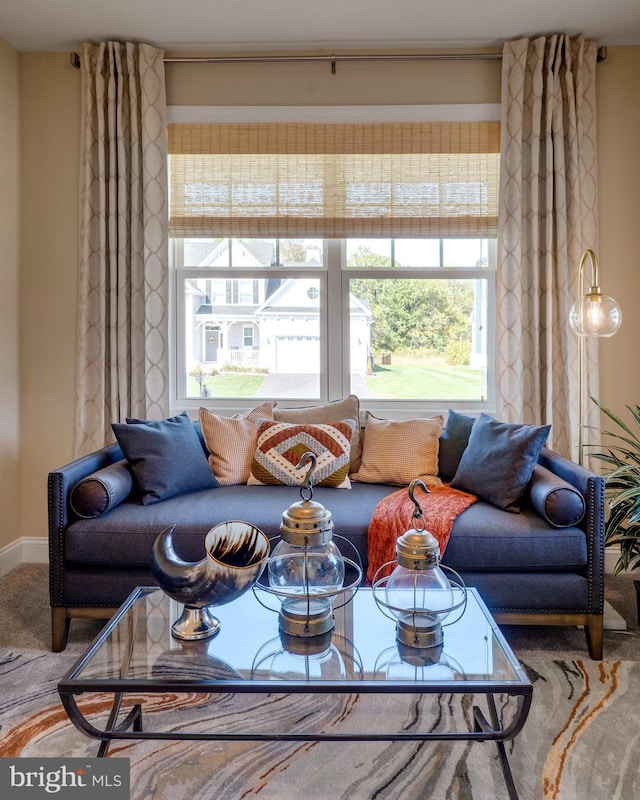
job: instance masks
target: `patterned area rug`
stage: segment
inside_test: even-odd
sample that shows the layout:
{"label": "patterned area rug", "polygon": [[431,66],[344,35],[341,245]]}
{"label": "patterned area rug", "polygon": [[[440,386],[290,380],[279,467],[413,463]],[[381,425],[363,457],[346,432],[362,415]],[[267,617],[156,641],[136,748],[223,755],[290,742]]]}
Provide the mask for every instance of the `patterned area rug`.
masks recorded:
{"label": "patterned area rug", "polygon": [[[507,795],[494,743],[381,742],[377,743],[276,743],[158,742],[114,742],[109,754],[130,759],[132,800],[196,800],[214,797],[218,800],[416,800],[431,798],[458,800],[506,800]],[[534,699],[525,729],[507,748],[520,800],[629,800],[640,797],[640,772],[637,755],[640,748],[640,662],[532,660],[523,663],[534,685]],[[474,699],[469,696],[395,698],[352,695],[326,696],[320,705],[312,696],[236,695],[194,696],[177,694],[132,699],[143,702],[144,714],[153,715],[153,727],[210,730],[216,720],[228,729],[247,729],[247,720],[263,730],[292,729],[304,730],[375,731],[393,721],[400,730],[448,729],[470,723]],[[0,650],[0,756],[95,756],[98,744],[82,735],[69,723],[57,696],[57,683],[77,658],[74,654]],[[110,697],[92,694],[82,700],[83,709],[96,719],[106,717]],[[500,712],[510,714],[510,701],[505,698]]]}

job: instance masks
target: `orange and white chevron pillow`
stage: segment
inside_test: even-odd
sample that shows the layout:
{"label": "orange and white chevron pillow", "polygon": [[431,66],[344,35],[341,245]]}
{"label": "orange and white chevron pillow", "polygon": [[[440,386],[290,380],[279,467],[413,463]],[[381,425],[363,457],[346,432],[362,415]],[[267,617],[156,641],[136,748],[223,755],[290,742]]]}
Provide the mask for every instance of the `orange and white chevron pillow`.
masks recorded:
{"label": "orange and white chevron pillow", "polygon": [[317,424],[304,423],[298,424],[267,420],[263,420],[259,426],[256,451],[252,462],[250,475],[247,483],[251,485],[278,485],[301,486],[308,472],[308,464],[298,471],[297,467],[303,454],[309,451],[315,454],[317,461],[311,484],[336,488],[351,488],[349,474],[351,443],[355,427],[355,420],[343,420],[329,423]]}

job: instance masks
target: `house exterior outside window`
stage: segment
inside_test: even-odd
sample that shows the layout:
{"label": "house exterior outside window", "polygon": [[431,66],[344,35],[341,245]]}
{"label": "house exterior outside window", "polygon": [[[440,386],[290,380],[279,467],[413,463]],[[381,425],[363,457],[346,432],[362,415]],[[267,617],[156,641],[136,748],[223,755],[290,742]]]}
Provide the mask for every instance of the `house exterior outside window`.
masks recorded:
{"label": "house exterior outside window", "polygon": [[[334,399],[354,392],[373,406],[439,408],[448,402],[480,409],[491,403],[493,387],[493,328],[495,293],[498,151],[499,130],[494,123],[468,133],[453,127],[408,130],[407,137],[422,137],[420,147],[436,151],[408,157],[405,152],[375,152],[377,144],[361,147],[359,136],[369,137],[370,131],[337,131],[348,140],[351,154],[283,153],[261,157],[235,152],[234,131],[196,127],[199,135],[214,138],[215,148],[234,152],[210,153],[210,142],[192,154],[193,132],[174,147],[170,162],[172,189],[172,251],[177,315],[175,399],[184,405],[205,395],[223,403],[266,396],[304,402]],[[250,126],[246,136],[257,136],[255,150],[260,153],[260,136],[275,133]],[[299,236],[294,233],[312,229],[333,235]],[[261,227],[273,235],[245,235]]]}

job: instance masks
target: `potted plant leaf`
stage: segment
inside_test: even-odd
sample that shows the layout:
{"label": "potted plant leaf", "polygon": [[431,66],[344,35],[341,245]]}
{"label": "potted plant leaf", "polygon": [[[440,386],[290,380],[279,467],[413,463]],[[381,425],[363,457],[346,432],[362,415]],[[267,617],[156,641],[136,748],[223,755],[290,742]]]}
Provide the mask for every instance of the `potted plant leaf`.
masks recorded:
{"label": "potted plant leaf", "polygon": [[632,418],[632,424],[627,424],[613,412],[592,398],[604,416],[616,425],[616,430],[602,430],[601,434],[604,438],[602,444],[606,451],[592,454],[597,458],[609,466],[609,471],[604,473],[606,495],[609,501],[609,516],[605,523],[605,545],[619,545],[620,554],[614,569],[614,575],[640,568],[640,406],[626,406]]}

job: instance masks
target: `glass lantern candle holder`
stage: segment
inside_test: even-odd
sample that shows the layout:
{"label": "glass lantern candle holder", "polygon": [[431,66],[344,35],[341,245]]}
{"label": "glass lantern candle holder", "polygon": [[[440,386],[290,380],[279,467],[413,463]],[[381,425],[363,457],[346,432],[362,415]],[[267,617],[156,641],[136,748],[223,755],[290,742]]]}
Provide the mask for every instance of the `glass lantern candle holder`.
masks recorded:
{"label": "glass lantern candle holder", "polygon": [[[396,620],[396,638],[400,644],[420,649],[441,647],[443,643],[443,625],[453,611],[463,611],[466,604],[466,590],[462,578],[453,570],[442,565],[438,541],[425,527],[422,510],[415,498],[415,489],[419,487],[426,493],[428,489],[421,480],[413,480],[409,487],[409,495],[415,506],[413,517],[414,526],[399,537],[396,544],[396,560],[381,565],[374,575],[372,585],[374,599],[383,612]],[[390,569],[394,569],[390,575],[385,575]]]}
{"label": "glass lantern candle holder", "polygon": [[[312,463],[300,492],[302,499],[292,505],[284,512],[280,529],[281,540],[274,548],[268,562],[268,587],[262,586],[281,600],[279,619],[280,630],[291,636],[308,637],[321,636],[334,628],[333,603],[337,596],[357,587],[362,580],[362,567],[342,555],[334,540],[333,523],[330,512],[312,498],[312,476],[316,463],[315,453],[307,452],[302,457],[297,468]],[[355,571],[356,580],[345,586],[346,566]]]}

